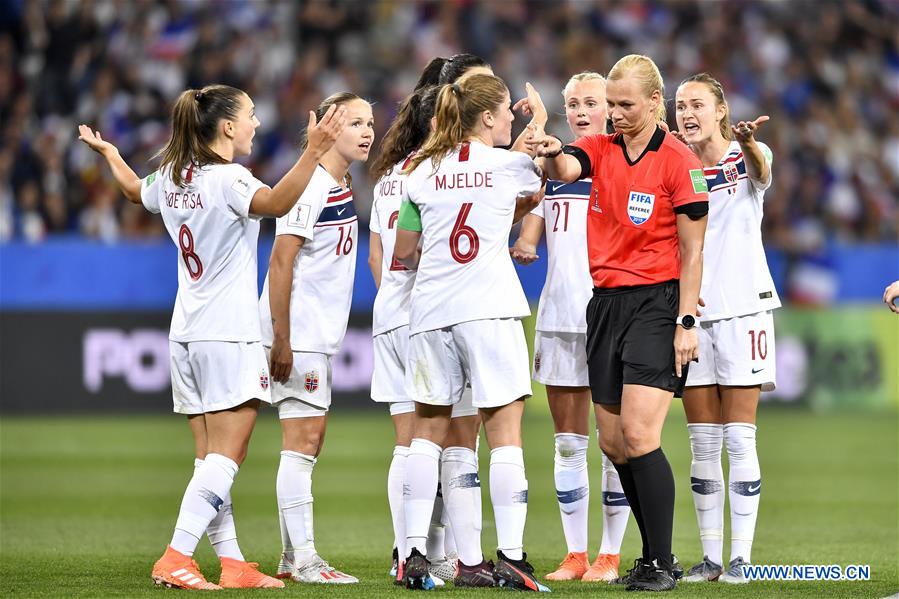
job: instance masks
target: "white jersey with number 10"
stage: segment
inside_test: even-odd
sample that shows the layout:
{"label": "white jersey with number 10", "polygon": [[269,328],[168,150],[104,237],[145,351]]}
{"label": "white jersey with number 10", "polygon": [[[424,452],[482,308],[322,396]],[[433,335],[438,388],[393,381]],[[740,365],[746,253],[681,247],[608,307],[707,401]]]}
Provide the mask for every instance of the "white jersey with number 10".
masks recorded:
{"label": "white jersey with number 10", "polygon": [[436,173],[431,160],[424,160],[407,179],[406,197],[419,211],[422,228],[422,253],[412,294],[410,329],[411,334],[448,327],[463,322],[486,319],[521,318],[530,315],[530,310],[510,257],[508,241],[518,194],[538,192],[542,183],[538,168],[526,154],[489,147],[479,142],[466,142],[444,157]]}
{"label": "white jersey with number 10", "polygon": [[182,342],[205,341],[256,342],[262,340],[257,309],[257,248],[259,229],[259,220],[249,214],[250,203],[257,190],[265,185],[240,164],[219,164],[185,169],[183,186],[178,187],[173,183],[169,166],[144,178],[141,185],[141,201],[149,212],[161,213],[166,229],[178,248],[178,287],[169,336],[172,341]]}

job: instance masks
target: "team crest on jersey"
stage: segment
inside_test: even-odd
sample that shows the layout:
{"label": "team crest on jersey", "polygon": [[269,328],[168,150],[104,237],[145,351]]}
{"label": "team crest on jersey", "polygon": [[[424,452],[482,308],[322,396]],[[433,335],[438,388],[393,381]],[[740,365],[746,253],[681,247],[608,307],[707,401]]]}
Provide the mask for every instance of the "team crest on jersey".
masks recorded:
{"label": "team crest on jersey", "polygon": [[541,364],[541,356],[539,352],[537,352],[534,356],[534,368],[535,372],[539,372]]}
{"label": "team crest on jersey", "polygon": [[263,390],[267,390],[269,386],[269,377],[267,372],[264,369],[260,374],[260,385]]}
{"label": "team crest on jersey", "polygon": [[652,194],[636,191],[631,191],[628,197],[627,208],[627,213],[632,223],[636,225],[641,225],[649,219],[652,215],[655,198],[654,194]]}
{"label": "team crest on jersey", "polygon": [[315,369],[306,373],[304,377],[304,386],[305,390],[309,393],[314,393],[319,387],[319,374]]}
{"label": "team crest on jersey", "polygon": [[732,162],[724,163],[723,170],[724,175],[728,182],[732,183],[737,181],[739,177],[739,172],[736,164]]}

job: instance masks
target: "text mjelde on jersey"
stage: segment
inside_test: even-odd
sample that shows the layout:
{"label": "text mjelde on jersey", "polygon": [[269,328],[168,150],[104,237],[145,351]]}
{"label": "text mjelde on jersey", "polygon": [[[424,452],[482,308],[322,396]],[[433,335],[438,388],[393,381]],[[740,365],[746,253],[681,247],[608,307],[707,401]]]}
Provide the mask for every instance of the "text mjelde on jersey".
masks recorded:
{"label": "text mjelde on jersey", "polygon": [[493,188],[492,178],[493,174],[490,170],[483,172],[466,172],[451,174],[439,174],[435,176],[435,187],[436,191],[480,187]]}

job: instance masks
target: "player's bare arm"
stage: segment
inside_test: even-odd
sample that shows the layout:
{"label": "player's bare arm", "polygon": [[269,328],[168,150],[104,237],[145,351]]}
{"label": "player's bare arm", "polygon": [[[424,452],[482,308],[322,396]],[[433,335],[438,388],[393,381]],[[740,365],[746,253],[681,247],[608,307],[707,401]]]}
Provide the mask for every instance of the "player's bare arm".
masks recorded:
{"label": "player's bare arm", "polygon": [[539,259],[536,250],[544,229],[544,219],[539,216],[532,214],[527,214],[523,220],[519,236],[510,250],[512,258],[518,263],[524,265],[529,265]]}
{"label": "player's bare arm", "polygon": [[406,230],[401,227],[397,229],[396,243],[394,253],[397,260],[411,270],[416,270],[418,266],[421,254],[419,244],[422,232]]}
{"label": "player's bare arm", "polygon": [[741,121],[732,127],[733,134],[743,153],[747,173],[751,179],[762,185],[767,184],[770,179],[770,167],[754,137],[755,133],[761,124],[769,120],[769,116],[763,115],[752,121]]}
{"label": "player's bare arm", "polygon": [[269,297],[273,335],[273,339],[270,357],[270,373],[275,382],[286,383],[291,372],[293,361],[290,336],[290,303],[294,265],[297,255],[305,242],[304,238],[293,235],[278,235],[275,239],[269,266]]}
{"label": "player's bare arm", "polygon": [[519,100],[513,106],[514,111],[520,110],[524,115],[532,117],[528,125],[515,141],[510,149],[514,151],[519,151],[530,153],[526,143],[529,135],[539,134],[543,134],[545,126],[548,120],[548,114],[542,99],[536,89],[528,82],[526,85],[526,97]]}
{"label": "player's bare arm", "polygon": [[260,216],[281,217],[295,205],[296,201],[304,192],[322,157],[331,148],[346,125],[346,107],[334,105],[330,107],[320,122],[316,122],[315,113],[311,110],[307,138],[309,143],[300,158],[282,179],[272,188],[261,188],[255,193],[250,205],[250,213]]}
{"label": "player's bare arm", "polygon": [[518,222],[527,215],[538,205],[544,194],[544,188],[542,188],[536,192],[520,192],[516,198],[516,206],[513,218],[514,223]]}
{"label": "player's bare arm", "polygon": [[106,159],[111,169],[113,176],[127,199],[132,203],[141,204],[141,180],[122,158],[117,147],[108,141],[103,140],[99,130],[96,132],[86,125],[82,124],[78,127],[79,139]]}
{"label": "player's bare arm", "polygon": [[[707,220],[707,215],[695,220],[687,214],[678,214],[676,219],[681,260],[681,272],[679,284],[679,315],[696,315],[702,276],[702,253]],[[698,356],[698,336],[695,328],[687,330],[677,325],[674,338],[675,360],[675,372],[680,378],[683,367]]]}
{"label": "player's bare arm", "polygon": [[371,232],[369,239],[370,243],[368,263],[377,289],[380,288],[381,275],[382,267],[383,251],[380,234]]}

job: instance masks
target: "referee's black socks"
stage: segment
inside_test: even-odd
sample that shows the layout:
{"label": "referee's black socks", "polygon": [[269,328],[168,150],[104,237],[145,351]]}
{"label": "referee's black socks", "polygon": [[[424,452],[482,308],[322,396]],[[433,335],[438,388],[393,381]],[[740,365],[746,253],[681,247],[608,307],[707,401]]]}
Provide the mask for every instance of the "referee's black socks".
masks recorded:
{"label": "referee's black socks", "polygon": [[641,506],[630,463],[626,462],[622,464],[612,462],[619,475],[621,486],[638,526],[641,535],[643,556],[644,561],[649,561],[649,546]]}
{"label": "referee's black socks", "polygon": [[636,517],[637,504],[642,515],[641,533],[645,528],[644,545],[644,559],[656,559],[660,566],[670,570],[672,557],[671,551],[675,490],[674,478],[669,462],[660,447],[644,455],[627,459],[637,499],[636,505],[631,501],[622,475],[622,484]]}

